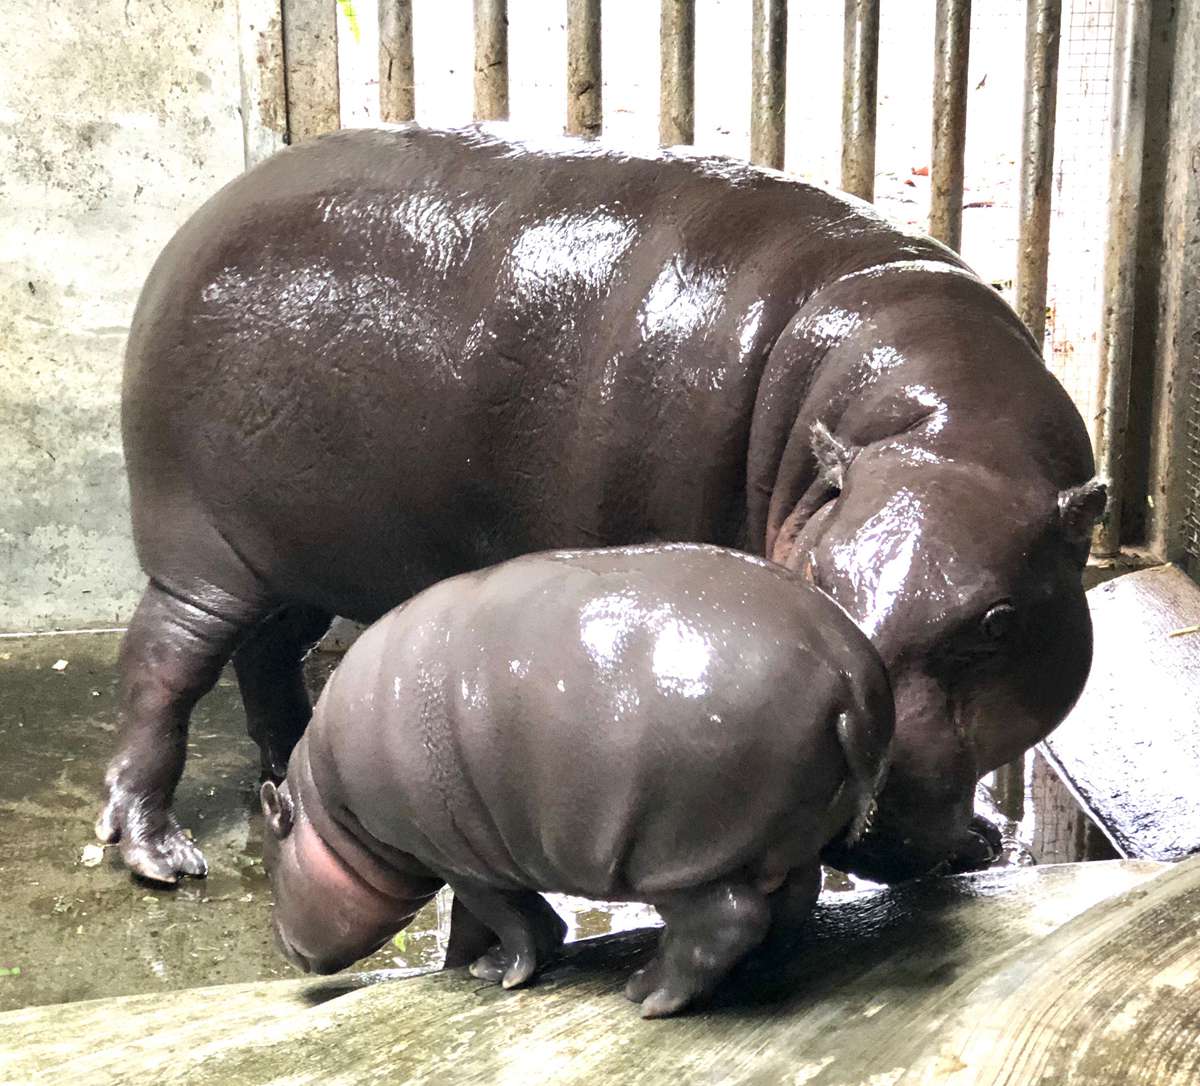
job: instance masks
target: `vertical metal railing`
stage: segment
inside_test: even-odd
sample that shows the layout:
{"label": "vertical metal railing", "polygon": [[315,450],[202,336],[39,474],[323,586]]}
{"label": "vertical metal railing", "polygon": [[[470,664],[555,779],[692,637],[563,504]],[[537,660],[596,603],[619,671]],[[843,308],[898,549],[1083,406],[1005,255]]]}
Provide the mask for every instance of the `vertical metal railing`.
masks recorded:
{"label": "vertical metal railing", "polygon": [[660,29],[660,96],[659,141],[662,146],[694,143],[695,97],[695,0],[661,0]]}
{"label": "vertical metal railing", "polygon": [[473,116],[476,121],[507,120],[509,112],[508,33],[507,0],[474,0],[474,105]]}
{"label": "vertical metal railing", "polygon": [[750,161],[781,170],[784,164],[787,24],[787,0],[753,0],[752,29],[752,44]]}
{"label": "vertical metal railing", "polygon": [[1048,263],[1051,213],[1059,55],[1061,35],[1061,0],[1028,0],[1025,45],[1025,75],[1019,205],[1018,258],[1015,286],[1017,311],[1041,350],[1045,337]]}
{"label": "vertical metal railing", "polygon": [[600,135],[602,127],[601,0],[568,0],[567,13],[567,111],[566,133],[594,138]]}
{"label": "vertical metal railing", "polygon": [[1134,306],[1151,11],[1147,0],[1120,0],[1117,7],[1114,49],[1112,125],[1108,217],[1100,333],[1097,416],[1094,435],[1098,474],[1108,487],[1108,506],[1095,534],[1094,553],[1103,556],[1118,554],[1125,487],[1124,456],[1129,407]]}
{"label": "vertical metal railing", "polygon": [[932,236],[957,251],[961,248],[961,236],[964,181],[971,0],[937,0],[936,14],[931,165],[931,201],[928,230]]}
{"label": "vertical metal railing", "polygon": [[336,6],[326,0],[281,0],[288,142],[297,143],[340,128],[340,105]]}
{"label": "vertical metal railing", "polygon": [[379,0],[378,16],[379,28],[379,82],[381,119],[386,123],[398,123],[415,119],[415,90],[412,9],[412,0]]}
{"label": "vertical metal railing", "polygon": [[841,175],[841,188],[868,201],[874,199],[880,7],[879,0],[845,0]]}

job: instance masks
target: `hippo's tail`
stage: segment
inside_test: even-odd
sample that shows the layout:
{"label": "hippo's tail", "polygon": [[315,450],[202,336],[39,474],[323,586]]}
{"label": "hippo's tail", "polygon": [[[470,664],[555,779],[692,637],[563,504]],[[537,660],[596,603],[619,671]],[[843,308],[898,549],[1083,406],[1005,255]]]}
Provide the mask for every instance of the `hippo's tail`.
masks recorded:
{"label": "hippo's tail", "polygon": [[881,668],[880,681],[854,685],[854,706],[839,713],[836,723],[836,734],[860,797],[858,811],[846,834],[845,843],[850,845],[861,836],[870,822],[875,809],[875,802],[887,774],[890,747],[895,721],[894,701],[889,683]]}

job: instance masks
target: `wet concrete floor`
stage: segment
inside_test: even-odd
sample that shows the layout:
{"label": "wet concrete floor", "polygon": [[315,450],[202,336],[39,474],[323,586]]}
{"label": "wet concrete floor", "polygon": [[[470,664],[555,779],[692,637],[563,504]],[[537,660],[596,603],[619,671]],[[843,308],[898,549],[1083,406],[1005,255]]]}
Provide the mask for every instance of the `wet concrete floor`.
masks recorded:
{"label": "wet concrete floor", "polygon": [[[244,732],[244,718],[231,669],[194,710],[189,740],[188,765],[175,802],[181,822],[202,845],[210,866],[208,878],[184,880],[177,888],[161,888],[132,878],[111,846],[98,855],[93,831],[103,771],[115,741],[116,658],[119,633],[0,638],[0,1011],[35,1005],[297,975],[274,948],[269,925],[270,891],[261,862],[262,824],[257,812],[258,754]],[[439,966],[448,924],[448,898],[438,898],[390,945],[354,968],[425,971]],[[656,923],[654,911],[640,904],[606,908],[575,899],[556,900],[575,938]],[[316,654],[310,664],[310,683],[318,690],[338,657]]]}

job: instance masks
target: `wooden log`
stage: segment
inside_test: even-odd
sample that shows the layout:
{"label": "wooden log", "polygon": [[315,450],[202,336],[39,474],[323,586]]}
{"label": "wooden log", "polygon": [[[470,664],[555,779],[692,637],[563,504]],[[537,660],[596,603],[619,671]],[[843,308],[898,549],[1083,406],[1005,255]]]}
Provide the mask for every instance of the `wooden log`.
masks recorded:
{"label": "wooden log", "polygon": [[[1144,861],[1001,870],[918,882],[886,890],[824,897],[803,933],[763,951],[727,983],[712,1006],[668,1023],[645,1023],[620,993],[626,977],[654,946],[655,932],[635,932],[572,944],[529,989],[510,992],[471,979],[462,969],[384,984],[354,978],[244,985],[18,1011],[0,1015],[0,1081],[47,1083],[242,1083],[513,1082],[677,1084],[681,1081],[746,1081],[841,1084],[927,1081],[939,1064],[949,1018],[963,1031],[985,1022],[1005,1027],[975,1000],[971,1019],[953,1018],[1001,970],[1037,960],[1046,935],[1115,893],[1136,887],[1148,904],[1167,868]],[[1153,913],[1167,932],[1179,919],[1167,905]],[[1086,1002],[1089,987],[1077,979],[1074,995]],[[1010,993],[998,990],[990,998],[1001,1004]],[[963,1044],[979,1042],[974,1033],[963,1032]]]}

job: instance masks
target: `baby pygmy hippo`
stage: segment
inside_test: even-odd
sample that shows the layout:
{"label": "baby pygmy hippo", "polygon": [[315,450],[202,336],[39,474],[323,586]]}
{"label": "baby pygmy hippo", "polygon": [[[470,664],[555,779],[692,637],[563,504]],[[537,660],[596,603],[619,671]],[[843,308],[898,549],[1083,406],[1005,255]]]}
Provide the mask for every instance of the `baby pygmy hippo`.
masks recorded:
{"label": "baby pygmy hippo", "polygon": [[893,699],[884,668],[870,644],[838,606],[793,572],[756,558],[710,546],[670,545],[536,554],[438,583],[383,617],[360,637],[330,679],[281,785],[262,786],[276,931],[289,960],[306,971],[333,972],[376,950],[447,882],[456,896],[447,966],[471,963],[473,975],[511,987],[524,984],[562,941],[565,926],[539,892],[652,903],[666,923],[656,955],[625,987],[646,1018],[669,1015],[706,996],[775,924],[796,924],[808,913],[820,886],[819,852],[832,838],[860,827],[880,780],[893,727]]}

